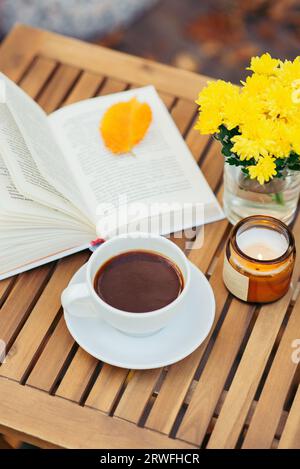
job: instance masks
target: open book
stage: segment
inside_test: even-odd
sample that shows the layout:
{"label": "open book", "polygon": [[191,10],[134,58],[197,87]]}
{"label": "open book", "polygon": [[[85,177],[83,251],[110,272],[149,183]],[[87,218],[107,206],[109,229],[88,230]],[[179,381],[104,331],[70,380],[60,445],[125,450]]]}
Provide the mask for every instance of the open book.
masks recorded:
{"label": "open book", "polygon": [[[155,218],[168,211],[171,203],[186,204],[203,204],[204,214],[186,217],[184,221],[175,222],[168,228],[153,224],[161,234],[213,221],[224,217],[222,211],[163,103],[152,86],[146,87],[87,100],[65,107],[47,116],[40,106],[4,75],[0,73],[0,280],[10,276],[87,248],[96,237],[108,238],[122,225],[127,226],[133,223],[132,229],[137,230],[137,221],[143,217],[149,218],[149,213]],[[100,121],[106,109],[117,101],[127,101],[134,96],[141,102],[146,102],[151,106],[153,117],[151,125],[143,141],[134,148],[134,154],[114,155],[104,145],[99,130]],[[118,210],[120,206],[128,206],[139,202],[143,207],[156,206],[155,210],[142,215],[133,210],[126,219]]]}

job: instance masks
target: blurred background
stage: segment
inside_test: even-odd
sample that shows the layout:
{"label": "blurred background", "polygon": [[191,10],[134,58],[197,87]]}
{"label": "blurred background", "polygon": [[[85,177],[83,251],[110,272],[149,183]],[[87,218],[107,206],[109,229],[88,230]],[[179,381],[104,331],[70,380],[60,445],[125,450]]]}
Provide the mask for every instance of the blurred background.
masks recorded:
{"label": "blurred background", "polygon": [[4,36],[13,25],[17,21],[98,43],[113,48],[219,78],[238,82],[244,75],[243,69],[247,66],[250,57],[267,51],[277,58],[293,58],[299,54],[300,34],[300,0],[0,0],[0,37]]}

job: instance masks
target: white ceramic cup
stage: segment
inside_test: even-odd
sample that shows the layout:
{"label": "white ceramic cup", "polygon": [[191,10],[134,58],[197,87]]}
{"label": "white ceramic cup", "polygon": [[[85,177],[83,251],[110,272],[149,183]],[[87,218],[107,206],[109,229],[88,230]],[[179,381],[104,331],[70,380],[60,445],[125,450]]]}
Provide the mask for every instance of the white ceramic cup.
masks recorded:
{"label": "white ceramic cup", "polygon": [[[190,264],[186,257],[179,247],[169,240],[161,236],[146,233],[137,232],[122,235],[112,238],[101,245],[92,255],[87,264],[85,282],[69,286],[62,292],[62,304],[68,313],[72,315],[72,303],[82,301],[82,308],[76,308],[76,311],[80,310],[80,315],[89,317],[94,316],[98,316],[115,328],[129,335],[148,335],[152,334],[166,326],[168,322],[178,314],[184,314],[183,305],[186,296],[190,286]],[[115,308],[103,301],[97,294],[94,288],[94,278],[100,267],[111,258],[121,253],[127,252],[133,250],[147,250],[156,252],[168,258],[178,266],[183,276],[184,282],[184,287],[181,293],[174,301],[162,308],[154,311],[143,313],[135,313],[123,311]],[[84,307],[84,301],[89,300],[90,307]]]}

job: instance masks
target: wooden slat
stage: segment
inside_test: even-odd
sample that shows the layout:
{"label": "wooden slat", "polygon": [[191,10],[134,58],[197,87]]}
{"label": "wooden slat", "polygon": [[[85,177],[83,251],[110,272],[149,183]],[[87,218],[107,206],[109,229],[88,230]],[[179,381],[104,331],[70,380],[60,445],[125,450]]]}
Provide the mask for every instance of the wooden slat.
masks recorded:
{"label": "wooden slat", "polygon": [[[211,422],[210,427],[211,425],[210,434],[213,428],[220,413],[226,398],[228,391],[223,391],[223,392],[217,406],[215,410],[214,416]],[[272,444],[273,446],[274,442],[274,441],[278,439],[278,435],[281,435],[287,419],[288,415],[287,411],[282,411],[279,422],[276,434]],[[257,401],[253,400],[245,421],[245,428],[248,428],[252,419],[254,413],[257,405]]]}
{"label": "wooden slat", "polygon": [[13,284],[15,280],[15,277],[13,277],[0,281],[0,305],[2,305],[7,296],[9,290]]}
{"label": "wooden slat", "polygon": [[[188,253],[189,260],[197,266],[202,271],[210,275],[211,275],[211,267],[212,263],[217,263],[218,259],[216,256],[225,243],[226,239],[225,240],[226,233],[230,231],[230,226],[227,220],[225,219],[220,221],[208,224],[202,227],[197,234],[196,238],[191,250]],[[223,184],[215,193],[216,197],[220,204],[222,203]],[[214,190],[217,185],[217,181],[215,181],[214,187],[211,188]]]}
{"label": "wooden slat", "polygon": [[89,98],[94,96],[104,79],[103,75],[98,75],[88,72],[84,72],[80,77],[76,85],[72,90],[64,101],[63,106],[67,105],[72,104],[81,100]]}
{"label": "wooden slat", "polygon": [[88,385],[96,367],[99,361],[84,351],[83,349],[79,348],[75,355],[62,380],[56,392],[56,396],[57,395],[76,402],[80,401],[86,388]]}
{"label": "wooden slat", "polygon": [[291,408],[289,414],[288,418],[281,437],[278,447],[280,449],[300,449],[300,386],[299,386]]}
{"label": "wooden slat", "polygon": [[0,48],[0,70],[4,73],[11,79],[17,82],[21,79],[22,76],[33,61],[35,54],[35,49],[32,45],[32,38],[24,32],[23,28],[17,27],[2,41]]}
{"label": "wooden slat", "polygon": [[1,339],[10,344],[11,340],[18,332],[30,312],[32,307],[38,298],[51,271],[51,265],[48,265],[36,270],[29,271],[19,276],[15,284],[6,301],[0,311],[0,323]]}
{"label": "wooden slat", "polygon": [[211,145],[212,141],[210,136],[204,135],[200,135],[199,132],[194,129],[194,126],[196,122],[196,118],[191,126],[191,127],[187,134],[185,139],[186,143],[194,157],[197,162],[201,159],[200,158],[206,149],[207,148]]}
{"label": "wooden slat", "polygon": [[164,103],[166,107],[170,109],[173,104],[175,100],[175,97],[167,93],[163,92],[159,90],[157,90],[160,96],[160,97]]}
{"label": "wooden slat", "polygon": [[120,401],[114,414],[116,416],[134,423],[138,423],[149,400],[154,390],[155,385],[162,372],[162,369],[155,369],[151,370],[144,370],[135,372],[132,378],[127,385],[126,390]]}
{"label": "wooden slat", "polygon": [[37,94],[41,88],[47,81],[55,69],[57,65],[56,61],[49,59],[41,57],[37,57],[27,73],[21,81],[20,85],[24,91],[32,97],[35,98]]}
{"label": "wooden slat", "polygon": [[87,406],[92,407],[106,413],[110,413],[113,406],[120,390],[128,374],[128,370],[121,368],[114,367],[106,364],[104,364],[99,376],[95,383],[89,396],[85,404]]}
{"label": "wooden slat", "polygon": [[42,391],[22,385],[3,378],[0,381],[0,399],[1,403],[0,424],[0,430],[3,434],[10,429],[20,434],[23,440],[31,442],[36,439],[56,447],[75,448],[150,448],[188,448],[192,446],[162,436],[156,433],[139,428],[126,422],[108,418],[99,412],[87,408],[83,408],[73,403],[58,397],[50,396]]}
{"label": "wooden slat", "polygon": [[58,312],[61,307],[61,292],[67,285],[70,279],[78,269],[87,259],[87,253],[81,253],[70,257],[62,259],[58,264],[55,271],[52,276],[22,329],[12,347],[11,353],[7,358],[6,362],[0,367],[0,375],[8,377],[20,381],[30,366],[42,342]]}
{"label": "wooden slat", "polygon": [[1,450],[13,449],[11,444],[12,442],[13,441],[9,441],[9,437],[3,437],[1,434],[0,436],[0,450],[3,451]]}
{"label": "wooden slat", "polygon": [[[220,246],[226,232],[229,228],[228,220],[224,219],[216,223],[211,223],[203,227],[204,233],[204,241],[202,247],[197,238],[193,248],[189,254],[189,259],[202,271],[207,272],[209,266],[214,258],[215,254]],[[215,177],[213,177],[213,169],[217,167],[217,164],[222,167],[222,159],[220,159],[220,147],[214,142],[209,148],[208,152],[205,158],[204,164],[200,166],[205,177],[210,183],[211,188],[214,192],[220,204],[222,204],[223,184],[219,187],[221,175],[219,169],[215,169]],[[193,144],[193,151],[197,156],[196,144]],[[203,144],[200,142],[200,148],[204,149]],[[200,240],[202,236],[201,231],[199,234]],[[193,128],[190,132],[196,133]]]}
{"label": "wooden slat", "polygon": [[[285,296],[275,303],[263,306],[260,311],[238,368],[230,388],[226,399],[208,444],[208,448],[231,448],[235,447],[243,426],[246,417],[249,410],[268,358],[275,341],[288,306],[292,297],[294,288],[299,277],[300,271],[300,264],[296,262],[293,280],[293,286]],[[300,218],[298,218],[295,227],[294,232],[297,245],[300,241]]]}
{"label": "wooden slat", "polygon": [[[204,241],[203,245],[198,248],[191,250],[189,254],[189,260],[197,266],[201,270],[204,272],[207,272],[213,258],[228,228],[228,220],[223,220],[217,223],[213,223],[209,224],[204,227]],[[199,237],[203,236],[200,232]]]}
{"label": "wooden slat", "polygon": [[[206,225],[200,231],[191,250],[188,255],[190,261],[194,263],[198,268],[204,272],[207,272],[209,266],[224,237],[225,234],[229,227],[227,219]],[[220,151],[219,147],[211,146],[205,159],[205,164],[200,166],[205,178],[209,179],[211,172],[211,168],[216,167],[216,161],[220,163],[220,158],[218,158]],[[216,172],[216,178],[210,177],[211,190],[216,191],[216,196],[221,203],[223,185],[218,189],[220,175],[218,170]],[[196,142],[193,143],[193,147],[191,150],[195,158],[197,157],[201,159],[201,155],[200,150],[204,151],[203,141],[199,140],[197,148]],[[187,137],[192,134],[197,134],[192,127]],[[203,244],[197,240],[198,238],[202,239],[203,235]]]}
{"label": "wooden slat", "polygon": [[108,77],[110,78],[106,78],[106,79],[98,94],[98,96],[102,96],[114,93],[120,92],[126,90],[128,84],[124,81],[115,79]]}
{"label": "wooden slat", "polygon": [[64,318],[62,317],[46,345],[33,370],[26,382],[26,384],[33,386],[46,391],[50,392],[57,377],[74,345],[74,341],[67,329]]}
{"label": "wooden slat", "polygon": [[[223,391],[214,412],[214,414],[207,429],[207,434],[211,433],[214,427],[228,393],[228,391]],[[273,438],[272,446],[273,448],[274,442],[277,442],[276,447],[278,446],[278,439],[282,432],[287,420],[288,414],[284,409],[281,413],[276,433],[274,440]],[[245,422],[245,429],[248,429],[256,408],[257,406],[257,400],[253,400],[250,409],[247,415]],[[192,383],[184,401],[185,405],[189,405],[192,399],[195,390],[199,382],[195,380]]]}
{"label": "wooden slat", "polygon": [[198,383],[194,391],[190,404],[178,431],[177,437],[200,445],[204,438],[218,401],[220,397],[232,365],[243,339],[253,314],[254,306],[233,299],[211,353]]}
{"label": "wooden slat", "polygon": [[65,98],[70,89],[75,82],[75,80],[79,77],[80,69],[66,65],[60,65],[49,83],[46,87],[38,102],[43,109],[48,113],[52,112],[60,106]]}
{"label": "wooden slat", "polygon": [[179,99],[173,108],[171,113],[174,120],[180,132],[184,135],[187,130],[192,123],[192,120],[195,114],[196,110],[196,105],[190,101],[183,99]]}
{"label": "wooden slat", "polygon": [[224,159],[221,154],[220,143],[214,141],[211,145],[209,149],[208,153],[204,160],[204,161],[201,165],[201,169],[204,174],[207,181],[210,186],[214,188],[218,185],[222,177],[224,164]]}
{"label": "wooden slat", "polygon": [[[26,37],[26,42],[22,44],[21,54],[27,56],[42,55],[72,66],[96,73],[108,73],[111,77],[131,83],[138,83],[142,85],[152,84],[160,90],[173,95],[194,101],[197,97],[199,91],[207,82],[207,78],[188,71],[175,69],[172,67],[122,53],[55,34],[18,24],[10,34],[9,47],[14,53],[13,57],[17,61],[17,47]],[[9,64],[11,70],[13,60],[11,56],[6,52],[5,63]]]}
{"label": "wooden slat", "polygon": [[292,361],[291,356],[293,350],[291,347],[292,342],[299,336],[300,326],[300,297],[298,297],[290,318],[280,342],[278,349],[257,405],[243,444],[243,448],[270,448],[281,416],[286,397],[297,368],[297,364]]}

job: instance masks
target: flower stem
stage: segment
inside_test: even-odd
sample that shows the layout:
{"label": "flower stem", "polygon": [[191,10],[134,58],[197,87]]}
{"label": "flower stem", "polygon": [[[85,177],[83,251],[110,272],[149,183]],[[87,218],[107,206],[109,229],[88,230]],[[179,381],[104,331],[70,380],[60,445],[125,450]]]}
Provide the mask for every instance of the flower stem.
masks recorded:
{"label": "flower stem", "polygon": [[279,193],[275,193],[273,197],[274,197],[275,202],[279,205],[285,206],[283,205],[285,205],[284,196],[282,192],[277,192]]}

